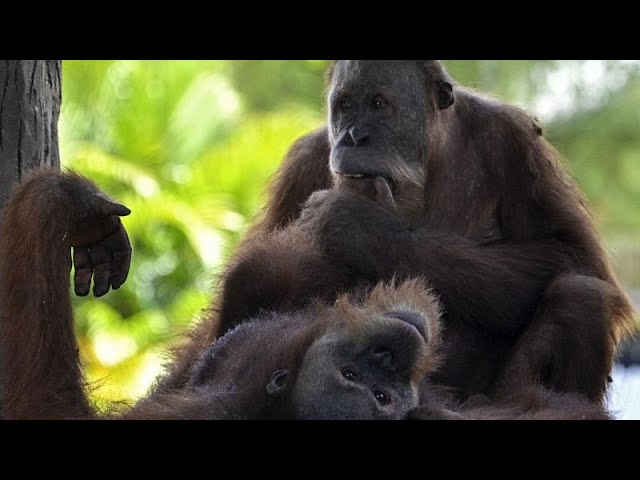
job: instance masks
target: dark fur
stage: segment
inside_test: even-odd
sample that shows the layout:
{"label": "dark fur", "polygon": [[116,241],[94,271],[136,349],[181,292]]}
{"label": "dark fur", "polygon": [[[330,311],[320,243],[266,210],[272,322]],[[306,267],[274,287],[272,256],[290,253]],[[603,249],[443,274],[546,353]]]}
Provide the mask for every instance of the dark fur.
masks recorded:
{"label": "dark fur", "polygon": [[[368,116],[370,150],[352,159],[338,154],[350,151],[345,131],[359,119],[337,120],[333,131],[320,129],[295,142],[269,188],[270,196],[261,220],[252,229],[228,267],[219,306],[221,318],[214,316],[195,333],[196,341],[179,355],[186,368],[203,345],[260,309],[300,309],[312,295],[331,300],[338,292],[370,287],[379,281],[421,275],[429,279],[444,305],[446,362],[434,380],[456,389],[461,399],[479,393],[509,396],[523,385],[539,382],[558,391],[582,393],[592,400],[603,400],[617,342],[632,330],[633,309],[614,276],[582,195],[565,171],[558,153],[541,135],[536,121],[519,109],[453,84],[454,104],[442,103],[442,86],[453,82],[437,61],[395,63],[363,63],[352,71],[342,63],[342,82],[358,95],[359,80],[363,89],[375,87],[377,74],[387,82],[414,77],[420,80],[395,109],[422,122],[411,101],[425,105],[427,129],[385,139]],[[330,159],[335,168],[382,169],[391,179],[392,201],[387,205],[377,197],[372,178],[357,180],[331,175]],[[307,250],[304,242],[278,241],[282,228],[303,222],[312,226],[307,229],[321,253]],[[424,147],[420,163],[411,158],[389,164],[388,156],[377,158],[379,149],[412,155],[411,138]],[[338,61],[330,73],[330,117],[332,105]],[[180,383],[181,366],[176,367],[174,381]],[[358,76],[367,68],[375,73]],[[414,129],[414,120],[402,128]]]}
{"label": "dark fur", "polygon": [[[127,208],[108,199],[92,184],[73,174],[64,176],[53,170],[46,170],[35,181],[27,182],[29,188],[15,189],[3,215],[0,242],[0,379],[2,386],[2,415],[11,418],[14,411],[29,411],[34,418],[51,418],[64,411],[71,417],[85,417],[91,409],[86,400],[73,329],[72,309],[68,289],[71,264],[70,246],[75,245],[76,276],[75,281],[76,291],[86,296],[93,276],[95,296],[101,296],[111,288],[117,289],[126,279],[131,255],[130,243],[118,216],[130,213]],[[90,244],[93,252],[87,253]]]}
{"label": "dark fur", "polygon": [[[109,415],[105,418],[146,419],[181,419],[324,418],[403,418],[418,402],[418,384],[437,362],[436,348],[439,340],[439,305],[422,282],[415,281],[394,287],[379,286],[366,298],[340,298],[329,306],[318,301],[292,314],[266,313],[255,317],[200,351],[181,388],[156,391],[124,413]],[[53,170],[42,170],[31,175],[12,194],[3,216],[3,230],[0,240],[0,377],[3,386],[0,410],[4,419],[81,419],[98,417],[88,400],[78,357],[69,291],[70,248],[100,246],[119,229],[118,215],[128,214],[128,209],[109,200],[89,181],[73,174],[63,174]],[[329,380],[326,385],[317,385],[316,378],[324,373],[325,364],[321,361],[319,372],[308,354],[309,349],[325,337],[331,340],[328,354],[357,365],[363,373],[363,383],[369,376],[376,380],[372,386],[393,396],[395,403],[378,407],[369,389],[334,388]],[[414,326],[385,313],[399,310],[414,312],[426,333],[424,339]],[[118,287],[129,268],[117,261],[108,265],[112,286]],[[130,251],[127,241],[111,252]],[[298,386],[304,368],[306,382],[302,391]],[[342,393],[341,399],[331,397],[333,391]],[[102,265],[92,265],[94,274]]]}
{"label": "dark fur", "polygon": [[[184,374],[181,387],[167,387],[172,377],[159,383],[159,387],[127,411],[105,415],[101,418],[140,419],[266,419],[307,418],[402,418],[425,419],[491,418],[609,418],[600,406],[577,396],[561,396],[533,387],[528,394],[500,402],[497,407],[458,405],[442,388],[432,387],[427,378],[440,364],[440,305],[422,279],[414,279],[398,284],[378,285],[365,295],[342,295],[329,305],[318,300],[290,313],[263,313],[248,319],[208,347],[202,348]],[[3,419],[77,419],[100,418],[88,400],[78,357],[69,295],[70,247],[102,245],[121,229],[117,216],[127,214],[128,210],[101,195],[93,184],[75,175],[46,170],[33,173],[12,195],[2,219],[4,228],[0,240],[0,379],[3,387],[0,408]],[[331,338],[330,356],[335,356],[338,369],[352,361],[364,376],[354,390],[344,379],[334,382],[328,363],[313,364],[312,350],[319,340]],[[118,287],[129,268],[117,259],[108,266],[112,286]],[[370,387],[394,394],[395,403],[381,406],[371,399]],[[293,236],[279,241],[300,246],[306,229],[297,227],[286,230]],[[128,242],[109,243],[113,259],[120,253],[130,253]],[[311,256],[316,246],[309,244],[307,251]]]}
{"label": "dark fur", "polygon": [[485,396],[480,395],[472,397],[465,402],[458,401],[446,391],[440,391],[436,388],[424,388],[421,400],[421,405],[409,413],[408,419],[413,420],[608,420],[612,419],[611,415],[598,403],[590,401],[583,396],[578,394],[553,392],[535,385],[528,385],[516,393],[497,400],[491,400]]}

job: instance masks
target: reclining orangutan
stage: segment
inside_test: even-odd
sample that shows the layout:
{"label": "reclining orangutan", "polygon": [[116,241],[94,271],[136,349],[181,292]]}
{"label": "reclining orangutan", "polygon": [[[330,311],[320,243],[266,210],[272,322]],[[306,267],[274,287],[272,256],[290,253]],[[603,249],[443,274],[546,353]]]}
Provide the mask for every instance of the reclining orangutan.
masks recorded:
{"label": "reclining orangutan", "polygon": [[[102,418],[145,419],[349,419],[571,418],[608,419],[608,413],[597,403],[575,394],[556,394],[534,386],[493,404],[460,404],[444,390],[427,382],[440,360],[440,304],[422,278],[396,281],[326,301],[316,297],[300,310],[261,312],[245,319],[219,339],[202,349],[182,376],[182,385],[169,388],[166,381],[125,412],[106,414]],[[3,214],[0,238],[0,331],[0,415],[6,419],[83,419],[100,417],[88,400],[78,355],[69,290],[70,252],[72,247],[76,269],[76,291],[88,292],[88,282],[94,276],[94,294],[101,295],[120,286],[127,278],[131,249],[119,217],[130,213],[127,208],[109,199],[86,179],[49,169],[35,172],[14,191]],[[311,226],[303,221],[273,237],[272,248],[296,246],[311,259],[323,256],[314,242]],[[289,268],[278,263],[285,252],[275,250],[273,270]],[[184,366],[184,360],[177,356],[176,363]]]}

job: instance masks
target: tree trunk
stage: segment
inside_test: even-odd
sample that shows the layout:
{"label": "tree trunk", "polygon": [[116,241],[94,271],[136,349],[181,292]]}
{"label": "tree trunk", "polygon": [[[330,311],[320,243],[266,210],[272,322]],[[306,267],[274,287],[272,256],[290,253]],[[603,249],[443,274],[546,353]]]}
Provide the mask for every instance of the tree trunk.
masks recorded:
{"label": "tree trunk", "polygon": [[[30,169],[41,166],[60,167],[57,127],[61,100],[61,60],[0,60],[0,211],[4,205],[13,186],[19,182]],[[4,386],[0,381],[0,397]]]}
{"label": "tree trunk", "polygon": [[19,182],[30,169],[39,166],[52,166],[59,167],[59,153],[57,127],[61,100],[61,60],[0,60],[0,207],[3,206],[13,185]]}

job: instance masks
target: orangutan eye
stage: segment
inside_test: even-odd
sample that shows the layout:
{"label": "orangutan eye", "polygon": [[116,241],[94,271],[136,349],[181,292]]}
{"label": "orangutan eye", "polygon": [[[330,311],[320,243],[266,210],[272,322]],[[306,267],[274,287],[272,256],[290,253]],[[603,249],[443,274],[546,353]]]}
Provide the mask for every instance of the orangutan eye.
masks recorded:
{"label": "orangutan eye", "polygon": [[380,97],[376,97],[373,101],[372,103],[372,107],[377,110],[382,108],[386,105],[385,104],[384,100]]}
{"label": "orangutan eye", "polygon": [[342,376],[346,379],[353,382],[358,381],[360,378],[360,374],[353,370],[351,369],[345,368],[341,370]]}
{"label": "orangutan eye", "polygon": [[372,389],[375,398],[380,405],[386,405],[390,403],[390,399],[388,395],[386,393],[379,389]]}
{"label": "orangutan eye", "polygon": [[339,101],[339,106],[342,111],[346,111],[351,109],[353,106],[353,101],[347,98],[344,98]]}

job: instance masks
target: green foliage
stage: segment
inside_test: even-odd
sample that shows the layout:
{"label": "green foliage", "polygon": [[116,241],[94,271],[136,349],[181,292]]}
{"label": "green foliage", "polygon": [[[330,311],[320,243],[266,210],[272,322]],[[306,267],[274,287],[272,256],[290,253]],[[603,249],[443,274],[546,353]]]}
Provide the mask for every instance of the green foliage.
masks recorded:
{"label": "green foliage", "polygon": [[[100,298],[75,299],[78,335],[88,378],[96,383],[95,400],[133,399],[143,394],[162,367],[163,354],[207,306],[216,288],[215,276],[260,207],[265,184],[293,140],[324,122],[324,61],[64,61],[63,66],[63,102],[60,129],[63,164],[93,178],[104,190],[133,209],[132,215],[124,219],[135,252],[128,282],[119,291]],[[640,139],[637,134],[640,120],[636,107],[640,102],[640,77],[634,65],[606,63],[599,98],[580,78],[581,65],[546,61],[447,61],[448,68],[460,82],[528,107],[544,104],[547,91],[557,92],[545,105],[562,99],[554,82],[572,75],[573,83],[569,82],[570,108],[545,118],[547,135],[569,159],[572,172],[590,200],[615,253],[627,283],[640,283],[629,259],[639,258],[633,239],[640,230]],[[577,72],[556,76],[569,66]]]}
{"label": "green foliage", "polygon": [[[91,381],[101,381],[95,398],[126,399],[141,395],[162,366],[162,354],[207,306],[214,289],[214,275],[260,206],[262,188],[295,138],[322,123],[322,90],[318,87],[318,102],[290,102],[286,108],[250,110],[229,79],[235,67],[228,62],[64,62],[64,99],[60,132],[64,164],[95,180],[103,189],[130,207],[134,214],[124,219],[135,252],[128,282],[117,292],[102,298],[75,299],[77,327],[88,377]],[[310,63],[310,72],[319,68]]]}

